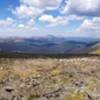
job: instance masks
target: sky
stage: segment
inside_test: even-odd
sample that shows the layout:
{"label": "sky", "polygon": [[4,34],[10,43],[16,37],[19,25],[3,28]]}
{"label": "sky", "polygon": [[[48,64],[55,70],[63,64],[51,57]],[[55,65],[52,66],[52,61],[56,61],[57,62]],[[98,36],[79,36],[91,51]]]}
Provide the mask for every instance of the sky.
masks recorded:
{"label": "sky", "polygon": [[0,37],[16,37],[14,36],[23,37],[44,36],[52,35],[62,37],[62,36],[71,37],[83,37],[100,38],[100,0],[1,0],[0,3]]}

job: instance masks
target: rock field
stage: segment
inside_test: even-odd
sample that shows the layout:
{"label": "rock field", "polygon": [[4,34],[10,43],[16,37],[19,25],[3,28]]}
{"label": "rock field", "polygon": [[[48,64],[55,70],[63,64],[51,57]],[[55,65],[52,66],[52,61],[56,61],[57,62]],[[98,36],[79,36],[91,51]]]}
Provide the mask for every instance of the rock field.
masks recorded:
{"label": "rock field", "polygon": [[65,57],[67,58],[40,58],[20,59],[16,59],[10,58],[12,59],[4,58],[0,58],[0,100],[100,100],[100,57],[79,57],[69,58]]}

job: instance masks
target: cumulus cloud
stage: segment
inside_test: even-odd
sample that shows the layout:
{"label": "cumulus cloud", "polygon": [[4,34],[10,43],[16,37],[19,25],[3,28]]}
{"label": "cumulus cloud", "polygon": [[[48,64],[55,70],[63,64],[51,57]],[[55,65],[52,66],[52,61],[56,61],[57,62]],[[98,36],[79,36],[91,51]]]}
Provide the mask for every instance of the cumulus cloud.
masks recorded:
{"label": "cumulus cloud", "polygon": [[68,23],[68,21],[66,17],[62,17],[60,16],[54,17],[51,15],[43,14],[45,15],[42,15],[39,19],[39,21],[48,23],[49,25],[50,26],[63,25]]}
{"label": "cumulus cloud", "polygon": [[14,20],[12,18],[8,17],[8,18],[1,20],[0,21],[0,27],[5,27],[12,26],[14,22]]}
{"label": "cumulus cloud", "polygon": [[59,7],[62,0],[48,0],[50,1],[46,0],[20,0],[20,6],[18,7],[16,7],[15,11],[12,12],[21,18],[33,17],[33,18],[38,15],[42,13],[44,13],[42,12],[48,9],[57,9]]}
{"label": "cumulus cloud", "polygon": [[38,16],[40,16],[39,21],[48,23],[50,27],[51,26],[61,25],[68,24],[68,21],[73,20],[81,20],[84,18],[79,16],[78,16],[74,14],[72,14],[68,16],[64,16],[58,15],[57,17],[53,17],[52,13],[51,15],[49,14],[50,15],[43,13],[43,12],[47,10],[51,10],[52,8],[52,10],[56,9],[59,10],[59,8],[61,5],[62,0],[48,0],[50,1],[46,0],[30,0],[32,1],[26,0],[20,0],[20,6],[18,7],[16,7],[15,11],[12,12],[20,18],[26,18],[28,20],[32,19],[33,21],[33,18],[35,23],[35,18]]}
{"label": "cumulus cloud", "polygon": [[20,28],[27,27],[33,28],[35,26],[35,22],[34,19],[30,19],[26,20],[22,21],[24,20],[16,20],[10,17],[7,17],[7,18],[0,20],[0,29],[5,28],[7,28],[14,27],[12,28],[16,27]]}
{"label": "cumulus cloud", "polygon": [[29,6],[33,6],[37,8],[56,8],[61,4],[59,3],[63,0],[29,0],[31,1],[27,0],[20,0],[21,2],[22,3]]}
{"label": "cumulus cloud", "polygon": [[[10,35],[15,36],[13,35],[24,36],[29,36],[40,35],[45,35],[53,33],[61,35],[67,34],[65,35],[70,36],[85,36],[100,37],[100,33],[99,35],[100,29],[100,0],[60,0],[20,0],[20,5],[15,8],[12,12],[15,19],[8,17],[5,19],[0,20],[0,36],[4,35],[5,34],[6,36]],[[60,2],[64,1],[66,2],[65,6]],[[48,26],[50,27],[45,27],[44,25]],[[54,11],[59,11],[54,13]],[[38,28],[35,26],[39,26]],[[78,21],[79,23],[76,22]],[[91,20],[90,18],[91,16]],[[82,21],[82,25],[81,23]],[[40,26],[39,24],[40,22]],[[42,25],[43,23],[43,27]],[[76,29],[77,28],[79,29]]]}
{"label": "cumulus cloud", "polygon": [[23,4],[21,5],[19,6],[21,7],[16,7],[16,10],[12,12],[20,18],[28,18],[32,17],[33,18],[42,12],[41,11],[40,9],[36,9],[36,8],[32,6],[28,6]]}
{"label": "cumulus cloud", "polygon": [[22,22],[19,20],[15,20],[10,17],[7,17],[7,18],[0,20],[0,37],[13,36],[30,36],[30,33],[32,35],[31,36],[35,34],[33,34],[31,33],[36,33],[34,32],[38,30],[38,29],[39,28],[35,27],[34,23],[35,23],[33,19],[27,20],[29,21],[25,21],[23,22],[22,20]]}
{"label": "cumulus cloud", "polygon": [[21,28],[25,27],[25,25],[23,24],[19,24],[18,27]]}
{"label": "cumulus cloud", "polygon": [[1,20],[0,21],[0,37],[16,36],[23,36],[21,37],[25,36],[29,37],[27,36],[31,37],[29,36],[34,36],[36,31],[38,31],[38,28],[34,26],[34,21],[32,20],[27,21],[29,22],[22,23],[18,22],[17,24],[17,20],[13,20],[12,18],[8,17],[8,18]]}
{"label": "cumulus cloud", "polygon": [[92,19],[85,19],[81,25],[77,30],[77,32],[83,35],[84,33],[85,36],[98,37],[100,38],[100,17],[95,17]]}
{"label": "cumulus cloud", "polygon": [[62,12],[61,10],[62,13],[67,14],[75,14],[83,16],[100,16],[100,0],[77,0],[79,1],[73,0],[68,0],[70,1],[66,1],[66,5],[63,10]]}
{"label": "cumulus cloud", "polygon": [[[85,19],[82,24],[81,27],[81,29],[88,30],[90,29],[91,31],[95,30],[100,30],[100,17],[95,17],[91,20],[89,19]],[[98,31],[98,32],[99,32],[100,31]]]}
{"label": "cumulus cloud", "polygon": [[83,20],[85,18],[83,17],[82,17],[74,15],[64,16],[60,16],[54,17],[53,15],[43,14],[44,15],[40,16],[39,21],[46,23],[50,26],[64,25],[67,25],[71,22],[69,21],[78,20],[76,21],[80,20]]}

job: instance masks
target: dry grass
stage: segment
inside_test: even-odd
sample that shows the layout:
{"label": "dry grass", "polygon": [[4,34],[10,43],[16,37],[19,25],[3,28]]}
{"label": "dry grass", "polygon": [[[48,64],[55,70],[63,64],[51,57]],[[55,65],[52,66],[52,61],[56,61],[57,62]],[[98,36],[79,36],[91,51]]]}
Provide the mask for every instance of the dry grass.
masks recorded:
{"label": "dry grass", "polygon": [[[19,86],[23,83],[18,83],[16,84],[14,80],[14,83],[10,83],[8,84],[13,85],[13,84],[17,87],[15,87],[18,94],[23,93],[23,95],[26,99],[27,100],[41,100],[42,96],[44,98],[43,100],[52,100],[47,98],[53,98],[53,100],[87,100],[88,97],[93,98],[90,100],[100,100],[100,96],[98,91],[100,91],[100,58],[98,57],[93,57],[87,58],[85,57],[81,58],[74,58],[66,59],[68,58],[60,59],[55,59],[57,58],[51,59],[52,58],[44,59],[40,58],[34,59],[14,59],[10,60],[9,58],[6,62],[7,62],[7,64],[3,61],[0,66],[4,65],[3,66],[5,67],[1,70],[0,71],[0,81],[6,78],[8,77],[9,79],[9,75],[13,75],[19,79],[24,80],[21,82],[25,82],[28,78],[28,84],[31,84],[29,89],[28,89],[26,84],[24,88],[23,87],[23,91],[18,88],[17,86]],[[34,90],[34,87],[33,86],[37,86]],[[30,92],[27,93],[27,90],[28,91]],[[1,86],[2,88],[4,87],[2,86]],[[95,98],[99,97],[98,98],[98,99]],[[32,84],[32,88],[31,86]],[[25,93],[26,90],[26,94]]]}
{"label": "dry grass", "polygon": [[6,70],[0,70],[0,80],[4,79],[7,75],[8,73],[8,71]]}
{"label": "dry grass", "polygon": [[90,54],[96,54],[100,55],[100,50],[95,50],[97,51],[94,51]]}

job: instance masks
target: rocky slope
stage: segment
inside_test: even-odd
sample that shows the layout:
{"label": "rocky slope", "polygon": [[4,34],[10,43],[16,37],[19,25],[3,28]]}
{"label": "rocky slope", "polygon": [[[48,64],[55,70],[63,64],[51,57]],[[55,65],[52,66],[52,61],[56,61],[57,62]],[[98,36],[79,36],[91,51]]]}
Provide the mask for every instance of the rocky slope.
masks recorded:
{"label": "rocky slope", "polygon": [[1,58],[0,61],[0,100],[100,100],[100,57],[79,57],[75,58],[66,58],[62,59],[50,58],[46,58],[22,59],[7,59]]}

